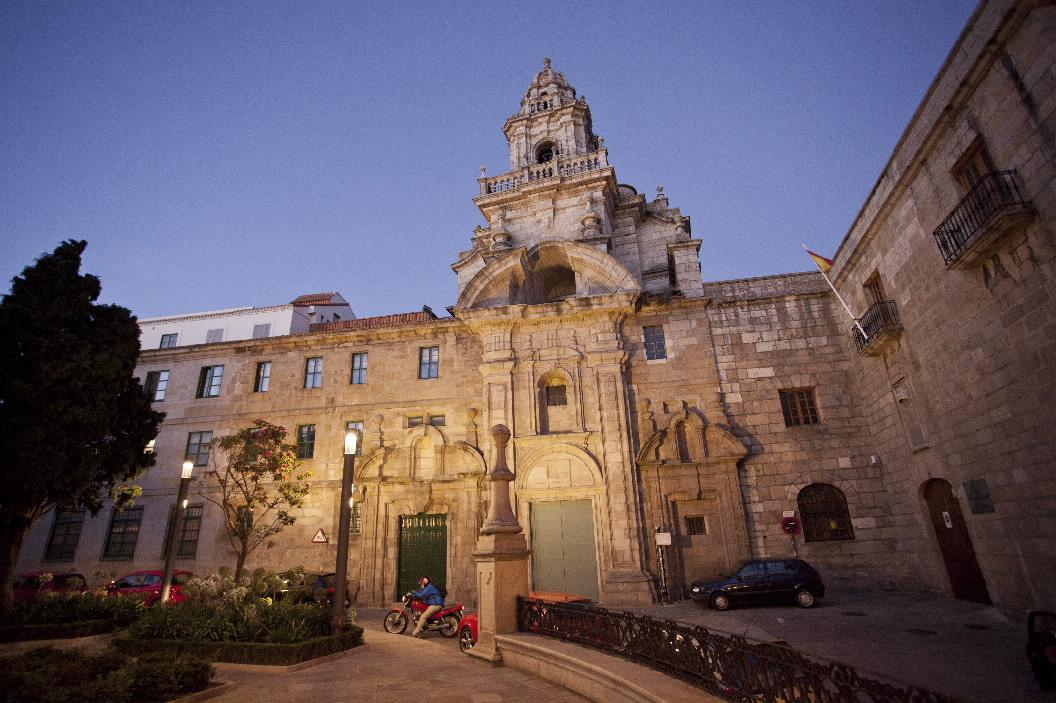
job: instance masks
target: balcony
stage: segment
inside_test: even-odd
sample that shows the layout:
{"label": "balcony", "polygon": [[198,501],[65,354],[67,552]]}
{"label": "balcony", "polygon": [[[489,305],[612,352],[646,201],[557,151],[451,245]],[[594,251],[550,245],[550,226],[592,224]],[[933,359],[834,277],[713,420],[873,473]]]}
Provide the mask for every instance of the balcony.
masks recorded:
{"label": "balcony", "polygon": [[1006,235],[1022,228],[1034,218],[1034,210],[1030,202],[1024,199],[1019,189],[1014,170],[989,173],[981,177],[933,234],[949,269],[965,269],[977,264],[990,254]]}
{"label": "balcony", "polygon": [[555,178],[568,177],[601,169],[608,167],[607,156],[607,149],[602,148],[595,152],[573,156],[561,156],[550,162],[535,164],[497,176],[478,179],[481,196],[516,190],[530,183]]}
{"label": "balcony", "polygon": [[[900,335],[903,328],[899,317],[896,303],[892,299],[875,303],[867,311],[858,321],[857,325],[852,326],[851,332],[858,353],[869,355],[880,355],[893,345]],[[862,335],[864,329],[866,336]]]}

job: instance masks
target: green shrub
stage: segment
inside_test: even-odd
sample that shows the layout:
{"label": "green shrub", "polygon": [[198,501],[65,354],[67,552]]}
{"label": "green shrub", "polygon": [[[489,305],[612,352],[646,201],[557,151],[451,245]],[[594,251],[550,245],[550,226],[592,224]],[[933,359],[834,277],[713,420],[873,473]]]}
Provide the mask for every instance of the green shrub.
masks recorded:
{"label": "green shrub", "polygon": [[172,656],[161,653],[128,657],[113,649],[98,654],[88,654],[75,650],[57,650],[49,647],[33,650],[16,657],[0,660],[0,703],[67,703],[72,700],[82,703],[114,703],[164,701],[182,695],[204,689],[212,676],[212,668],[208,662],[186,655]]}
{"label": "green shrub", "polygon": [[142,602],[138,599],[133,598],[111,597],[92,594],[70,594],[44,598],[28,603],[16,603],[0,616],[0,626],[13,626],[74,623],[95,620],[104,620],[124,624],[135,620],[143,610]]}
{"label": "green shrub", "polygon": [[147,609],[129,629],[130,636],[137,639],[152,639],[215,642],[220,641],[294,643],[329,634],[330,612],[328,608],[315,604],[296,604],[257,599],[237,602],[217,602],[187,601],[178,605]]}

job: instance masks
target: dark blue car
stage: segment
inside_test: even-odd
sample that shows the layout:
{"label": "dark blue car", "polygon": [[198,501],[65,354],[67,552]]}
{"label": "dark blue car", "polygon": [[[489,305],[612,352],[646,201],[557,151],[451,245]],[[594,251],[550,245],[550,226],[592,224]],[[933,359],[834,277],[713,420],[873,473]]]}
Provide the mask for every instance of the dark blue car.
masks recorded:
{"label": "dark blue car", "polygon": [[804,608],[812,607],[818,598],[824,597],[825,587],[818,572],[806,562],[800,559],[759,559],[745,562],[733,576],[727,579],[710,583],[699,581],[691,583],[690,597],[697,602],[706,603],[716,610],[725,610],[734,605],[739,605],[784,602],[794,602]]}

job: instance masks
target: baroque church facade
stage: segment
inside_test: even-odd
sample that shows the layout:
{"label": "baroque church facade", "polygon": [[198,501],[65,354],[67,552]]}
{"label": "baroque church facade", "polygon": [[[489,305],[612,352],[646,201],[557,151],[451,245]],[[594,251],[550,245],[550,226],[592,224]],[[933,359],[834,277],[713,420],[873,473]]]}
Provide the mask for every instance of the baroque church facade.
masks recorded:
{"label": "baroque church facade", "polygon": [[116,572],[159,566],[184,457],[198,465],[190,520],[180,537],[177,567],[205,573],[234,562],[209,493],[210,440],[263,418],[289,428],[314,485],[296,523],[250,557],[249,566],[333,571],[345,428],[363,432],[356,463],[349,572],[357,604],[387,605],[423,572],[442,580],[456,599],[476,602],[474,546],[488,506],[485,474],[496,460],[490,427],[509,426],[514,506],[529,542],[533,590],[577,592],[605,605],[632,605],[685,596],[689,581],[729,574],[746,558],[797,554],[818,566],[830,587],[928,589],[1017,610],[1054,606],[1050,585],[1056,573],[1056,494],[1053,402],[1056,314],[1049,311],[1054,285],[1056,5],[997,1],[980,4],[835,257],[828,276],[859,317],[853,326],[819,273],[801,273],[722,282],[704,282],[690,220],[660,191],[651,197],[620,181],[586,102],[547,59],[503,129],[509,148],[509,171],[480,177],[476,203],[485,221],[452,266],[460,293],[447,318],[424,312],[312,322],[306,332],[144,349],[138,370],[166,418],[155,445],[159,463],[140,480],[145,492],[131,512],[105,509],[96,517],[62,511],[37,523],[23,550],[20,567]]}

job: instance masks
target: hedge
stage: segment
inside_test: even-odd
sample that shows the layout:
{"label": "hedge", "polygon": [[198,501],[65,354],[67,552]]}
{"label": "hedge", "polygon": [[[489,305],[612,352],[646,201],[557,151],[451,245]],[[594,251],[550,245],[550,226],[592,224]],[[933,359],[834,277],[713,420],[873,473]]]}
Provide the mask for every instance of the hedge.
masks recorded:
{"label": "hedge", "polygon": [[70,623],[20,625],[0,627],[0,642],[10,642],[83,637],[108,633],[122,625],[111,620],[92,620]]}
{"label": "hedge", "polygon": [[118,649],[129,654],[145,650],[170,656],[186,654],[218,662],[286,666],[317,658],[363,645],[363,629],[353,625],[347,630],[337,635],[318,637],[294,644],[223,641],[201,641],[117,638],[113,641]]}

